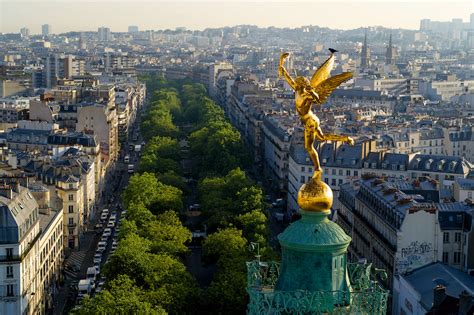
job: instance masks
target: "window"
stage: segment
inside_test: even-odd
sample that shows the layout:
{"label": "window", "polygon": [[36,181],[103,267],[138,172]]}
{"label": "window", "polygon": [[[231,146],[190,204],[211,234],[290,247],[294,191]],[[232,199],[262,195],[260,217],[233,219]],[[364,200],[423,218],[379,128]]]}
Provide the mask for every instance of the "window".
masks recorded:
{"label": "window", "polygon": [[343,171],[341,168],[339,171],[339,175],[342,176],[343,175]]}
{"label": "window", "polygon": [[358,171],[356,170],[354,170],[354,176],[358,176]]}
{"label": "window", "polygon": [[74,206],[73,205],[69,205],[68,209],[69,213],[74,213]]}
{"label": "window", "polygon": [[444,232],[443,235],[443,243],[449,243],[449,232]]}
{"label": "window", "polygon": [[301,172],[305,172],[305,167],[303,165],[301,168]]}
{"label": "window", "polygon": [[7,296],[11,296],[9,297],[13,296],[13,284],[8,284],[7,287]]}
{"label": "window", "polygon": [[449,262],[449,252],[443,252],[442,262],[446,264],[450,263]]}
{"label": "window", "polygon": [[7,248],[5,249],[6,251],[7,260],[9,258],[11,258],[13,257],[13,248]]}
{"label": "window", "polygon": [[453,263],[456,264],[460,264],[461,260],[461,252],[454,252],[454,256]]}
{"label": "window", "polygon": [[305,183],[305,176],[301,176],[300,181],[300,183]]}
{"label": "window", "polygon": [[350,176],[351,175],[351,171],[350,170],[346,170],[346,176]]}
{"label": "window", "polygon": [[73,201],[74,199],[74,194],[69,194],[68,199],[69,201]]}
{"label": "window", "polygon": [[6,266],[6,278],[13,278],[13,266]]}
{"label": "window", "polygon": [[328,178],[324,178],[324,181],[327,185],[328,183]]}
{"label": "window", "polygon": [[343,182],[342,179],[339,179],[338,181],[338,185],[342,185]]}
{"label": "window", "polygon": [[68,229],[69,235],[74,235],[74,228],[70,228]]}
{"label": "window", "polygon": [[336,185],[336,179],[332,178],[334,179],[331,179],[331,185],[334,186]]}
{"label": "window", "polygon": [[68,220],[68,224],[71,225],[75,224],[74,223],[74,218],[69,218]]}
{"label": "window", "polygon": [[461,233],[459,232],[455,232],[455,241],[456,243],[460,243],[461,241]]}
{"label": "window", "polygon": [[332,169],[331,171],[333,172],[330,174],[335,175],[336,175],[336,169]]}

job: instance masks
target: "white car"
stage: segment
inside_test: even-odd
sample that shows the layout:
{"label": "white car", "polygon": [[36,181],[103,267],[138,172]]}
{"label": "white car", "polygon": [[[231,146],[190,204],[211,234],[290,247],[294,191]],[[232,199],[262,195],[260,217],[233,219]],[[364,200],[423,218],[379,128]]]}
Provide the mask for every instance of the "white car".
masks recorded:
{"label": "white car", "polygon": [[96,253],[94,256],[93,260],[94,264],[97,263],[99,263],[100,264],[102,260],[102,253]]}
{"label": "white car", "polygon": [[107,214],[103,214],[105,213],[101,214],[100,220],[103,221],[105,221],[107,218]]}
{"label": "white car", "polygon": [[100,241],[97,246],[97,251],[100,251],[101,252],[105,250],[107,246],[107,243],[102,241]]}
{"label": "white car", "polygon": [[117,241],[113,241],[111,248],[113,250],[115,250],[116,249],[118,245]]}
{"label": "white car", "polygon": [[115,224],[113,221],[109,221],[107,225],[107,228],[112,228],[110,229],[114,228]]}
{"label": "white car", "polygon": [[111,237],[109,236],[113,233],[112,232],[111,228],[105,228],[103,234],[103,236]]}

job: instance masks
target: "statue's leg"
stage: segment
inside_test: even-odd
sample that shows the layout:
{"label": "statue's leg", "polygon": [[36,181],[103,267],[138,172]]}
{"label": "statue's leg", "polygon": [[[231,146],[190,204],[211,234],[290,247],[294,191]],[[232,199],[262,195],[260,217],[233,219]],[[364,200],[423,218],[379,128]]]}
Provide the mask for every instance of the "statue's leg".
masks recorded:
{"label": "statue's leg", "polygon": [[318,155],[316,150],[313,145],[315,138],[316,133],[315,135],[314,127],[312,128],[308,126],[305,126],[305,148],[307,152],[308,152],[313,163],[315,168],[314,176],[320,176],[322,171],[319,161]]}
{"label": "statue's leg", "polygon": [[328,134],[324,134],[319,126],[316,130],[317,138],[321,140],[322,141],[342,141],[352,145],[354,142],[352,138],[347,136],[342,135]]}

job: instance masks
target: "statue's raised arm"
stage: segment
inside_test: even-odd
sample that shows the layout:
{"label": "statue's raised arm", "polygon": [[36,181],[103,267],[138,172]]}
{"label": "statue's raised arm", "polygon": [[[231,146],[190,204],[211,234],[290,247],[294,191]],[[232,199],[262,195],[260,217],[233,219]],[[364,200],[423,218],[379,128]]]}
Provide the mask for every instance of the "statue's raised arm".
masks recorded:
{"label": "statue's raised arm", "polygon": [[281,54],[280,58],[279,69],[279,77],[284,76],[289,85],[294,89],[296,89],[296,84],[292,77],[290,76],[288,72],[284,66],[284,63],[286,59],[290,55],[287,51],[286,53]]}

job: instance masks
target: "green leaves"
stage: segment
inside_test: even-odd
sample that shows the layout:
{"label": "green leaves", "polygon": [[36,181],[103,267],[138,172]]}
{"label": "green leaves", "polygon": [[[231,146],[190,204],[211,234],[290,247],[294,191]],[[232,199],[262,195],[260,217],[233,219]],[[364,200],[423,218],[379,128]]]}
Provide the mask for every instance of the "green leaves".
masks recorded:
{"label": "green leaves", "polygon": [[183,208],[182,197],[182,191],[175,187],[161,183],[157,179],[153,174],[144,172],[143,174],[136,174],[131,177],[130,178],[129,184],[123,193],[122,198],[126,208],[129,208],[130,204],[141,204],[145,207],[149,208],[155,214],[168,210],[174,210],[179,212]]}
{"label": "green leaves", "polygon": [[144,291],[139,288],[132,279],[126,275],[119,275],[117,278],[109,282],[107,288],[92,299],[86,297],[80,309],[71,313],[80,315],[99,314],[145,314],[162,315],[166,314],[166,311],[158,305],[154,306],[148,302],[148,298]]}

